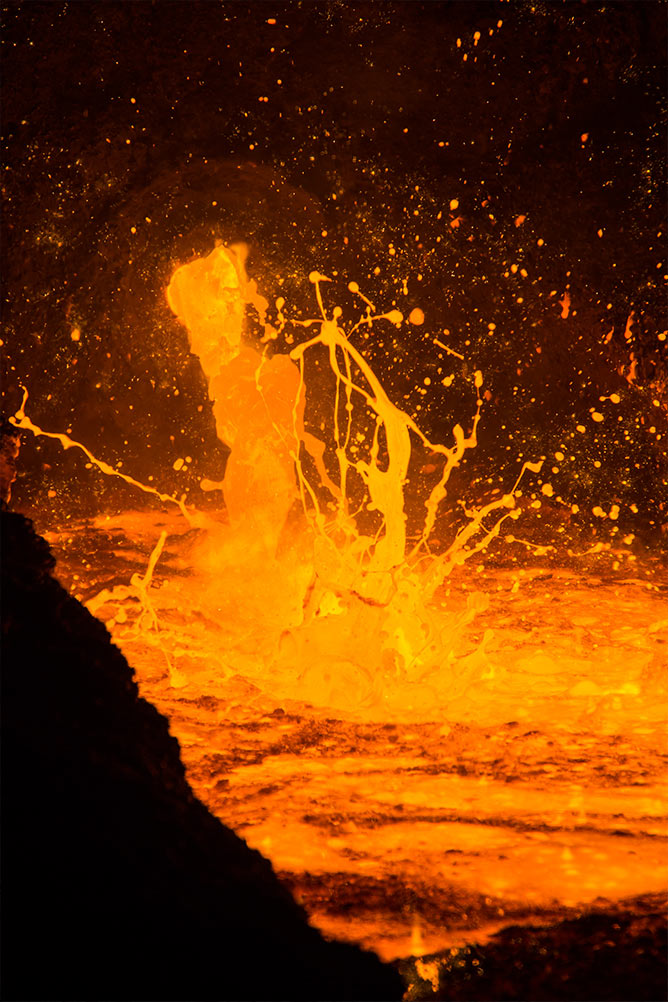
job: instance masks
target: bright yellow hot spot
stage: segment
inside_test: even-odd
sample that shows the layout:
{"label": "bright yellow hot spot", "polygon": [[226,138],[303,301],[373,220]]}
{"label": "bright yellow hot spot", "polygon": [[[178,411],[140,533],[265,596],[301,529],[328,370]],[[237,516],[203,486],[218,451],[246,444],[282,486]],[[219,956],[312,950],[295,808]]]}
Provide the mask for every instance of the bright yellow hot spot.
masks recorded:
{"label": "bright yellow hot spot", "polygon": [[218,246],[208,257],[197,259],[176,269],[166,293],[169,305],[189,331],[192,351],[200,358],[205,374],[210,379],[239,352],[245,307],[242,292],[243,256]]}

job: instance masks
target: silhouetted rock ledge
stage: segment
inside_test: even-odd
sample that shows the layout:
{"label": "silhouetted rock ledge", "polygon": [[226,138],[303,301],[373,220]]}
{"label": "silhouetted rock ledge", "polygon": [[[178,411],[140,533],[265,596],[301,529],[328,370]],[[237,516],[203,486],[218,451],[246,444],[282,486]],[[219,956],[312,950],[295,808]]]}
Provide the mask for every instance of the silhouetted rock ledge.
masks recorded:
{"label": "silhouetted rock ledge", "polygon": [[52,578],[54,562],[48,547],[22,515],[2,511],[3,712],[3,840],[4,998],[10,1000],[388,1000],[402,997],[402,983],[397,971],[355,947],[324,941],[276,877],[268,861],[220,823],[192,793],[166,718],[139,696],[132,671],[102,625]]}

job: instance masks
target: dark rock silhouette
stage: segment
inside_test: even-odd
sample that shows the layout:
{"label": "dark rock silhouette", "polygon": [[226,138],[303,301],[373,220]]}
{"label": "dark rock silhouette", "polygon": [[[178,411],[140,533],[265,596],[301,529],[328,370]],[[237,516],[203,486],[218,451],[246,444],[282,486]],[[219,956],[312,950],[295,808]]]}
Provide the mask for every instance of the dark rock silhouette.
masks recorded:
{"label": "dark rock silhouette", "polygon": [[239,999],[262,1000],[331,999],[400,999],[403,989],[398,972],[353,946],[325,942],[274,875],[271,864],[213,817],[191,792],[167,720],[138,695],[132,671],[102,625],[52,578],[54,562],[48,547],[22,515],[2,511],[3,712],[3,843],[4,995],[5,999],[130,1000]]}

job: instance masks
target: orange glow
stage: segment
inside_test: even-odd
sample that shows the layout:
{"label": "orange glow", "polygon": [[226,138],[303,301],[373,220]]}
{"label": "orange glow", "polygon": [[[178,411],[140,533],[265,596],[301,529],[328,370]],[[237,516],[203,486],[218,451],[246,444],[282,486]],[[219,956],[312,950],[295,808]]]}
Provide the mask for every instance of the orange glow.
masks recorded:
{"label": "orange glow", "polygon": [[[303,628],[285,631],[279,659],[266,639],[287,610],[269,575],[255,578],[242,593],[252,610],[236,604],[241,588],[228,573],[215,598],[203,598],[204,571],[182,578],[193,554],[185,523],[161,517],[168,538],[143,574],[141,557],[156,538],[154,513],[101,516],[87,529],[112,548],[120,533],[133,542],[138,570],[130,587],[119,585],[90,602],[136,670],[142,694],[168,716],[195,791],[217,816],[273,861],[317,925],[328,934],[361,942],[388,959],[483,940],[503,925],[572,913],[602,899],[611,901],[666,889],[666,776],[663,758],[667,697],[665,667],[666,614],[662,598],[640,565],[635,574],[598,578],[586,565],[559,568],[491,569],[472,576],[466,565],[455,569],[438,597],[456,634],[440,673],[412,686],[401,683],[396,665],[364,673],[353,660],[344,664],[334,630],[327,634],[332,650]],[[86,547],[76,525],[51,540],[59,552],[60,573],[76,593]],[[322,622],[343,624],[350,615],[331,610]],[[97,550],[97,562],[113,569],[115,556]],[[357,636],[358,653],[364,655],[368,638]]]}
{"label": "orange glow", "polygon": [[[75,525],[50,539],[59,551],[59,573],[107,625],[137,673],[142,693],[169,717],[195,791],[222,820],[271,860],[323,931],[376,949],[383,957],[416,956],[487,935],[509,923],[665,889],[666,784],[660,751],[666,720],[665,640],[667,621],[652,566],[620,554],[602,570],[603,543],[557,561],[554,546],[521,541],[514,533],[524,505],[538,508],[555,494],[550,482],[535,488],[534,501],[521,498],[520,480],[540,473],[542,463],[525,460],[515,485],[481,507],[462,507],[465,518],[447,546],[433,538],[451,474],[476,441],[485,391],[482,371],[471,372],[472,417],[453,426],[451,444],[433,443],[393,400],[355,342],[355,333],[404,323],[398,309],[378,314],[354,282],[347,289],[365,303],[366,315],[347,330],[327,276],[311,273],[319,316],[294,322],[285,355],[279,334],[290,322],[285,300],[277,299],[278,330],[267,322],[268,304],[245,273],[245,249],[223,247],[176,270],[166,294],[169,305],[184,325],[207,378],[218,435],[231,450],[222,482],[201,482],[202,490],[223,490],[219,513],[181,516],[140,512],[97,517],[85,531],[131,540],[136,573],[95,595],[84,587]],[[488,544],[498,539],[527,550],[526,566],[482,563]],[[409,512],[405,486],[413,468],[432,477],[425,494]],[[265,330],[259,348],[245,342],[245,315],[250,307]],[[312,358],[326,362],[326,377],[316,391],[308,381]],[[101,544],[96,557],[114,567],[114,543]],[[566,318],[571,298],[566,291],[560,304]],[[321,398],[322,384],[332,388],[332,400]],[[424,978],[438,974],[424,961]],[[420,526],[408,534],[408,515]]]}
{"label": "orange glow", "polygon": [[[330,280],[316,272],[311,275],[321,316],[299,324],[319,331],[285,355],[261,353],[241,342],[246,279],[241,256],[220,245],[207,257],[177,269],[167,292],[168,303],[188,328],[192,351],[199,353],[209,385],[219,437],[231,448],[222,488],[230,525],[211,527],[205,543],[192,554],[194,567],[207,576],[201,600],[220,602],[233,622],[257,621],[242,643],[264,652],[260,672],[270,671],[285,698],[298,695],[314,703],[382,717],[387,711],[432,712],[431,686],[447,690],[453,673],[453,643],[488,600],[484,596],[472,598],[465,611],[452,615],[432,600],[452,569],[486,548],[515,507],[514,493],[525,469],[538,470],[541,465],[526,462],[512,492],[467,513],[469,521],[444,553],[432,555],[429,543],[450,474],[466,451],[475,447],[481,404],[482,373],[476,371],[473,381],[478,404],[469,435],[455,424],[452,447],[430,442],[410,417],[389,399],[379,379],[339,322],[341,308],[326,312],[321,287]],[[423,529],[418,539],[407,545],[404,489],[412,457],[413,439],[440,459],[440,478],[423,502]],[[325,355],[336,383],[331,422],[322,439],[304,429],[304,415],[308,397],[305,375],[305,356],[315,350]],[[366,325],[403,323],[399,310],[377,315],[354,282],[349,289],[367,302]],[[372,534],[359,528],[359,505],[378,517]],[[486,663],[482,644],[466,665],[483,674]],[[358,407],[373,416],[360,432],[355,416]],[[257,616],[258,594],[272,597],[260,620]],[[301,515],[288,526],[288,515],[301,500]],[[424,319],[421,311],[413,310],[411,323]],[[234,611],[226,604],[233,593]]]}

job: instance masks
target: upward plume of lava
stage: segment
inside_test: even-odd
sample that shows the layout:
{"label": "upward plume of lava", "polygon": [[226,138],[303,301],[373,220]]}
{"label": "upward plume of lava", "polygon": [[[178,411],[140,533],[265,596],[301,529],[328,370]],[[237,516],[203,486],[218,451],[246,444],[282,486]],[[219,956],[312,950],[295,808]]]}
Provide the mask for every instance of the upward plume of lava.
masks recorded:
{"label": "upward plume of lava", "polygon": [[[219,438],[231,448],[222,486],[230,526],[219,527],[195,555],[197,568],[209,567],[209,594],[235,598],[230,620],[259,617],[252,644],[300,698],[348,709],[374,703],[417,712],[422,684],[429,681],[424,709],[433,704],[433,686],[447,693],[454,639],[476,612],[475,600],[460,618],[448,616],[437,600],[438,589],[453,569],[484,549],[498,534],[505,517],[516,515],[514,493],[527,467],[537,473],[541,463],[525,463],[512,491],[468,513],[468,522],[442,552],[432,553],[430,539],[450,475],[467,450],[474,448],[482,404],[482,372],[472,377],[478,404],[468,434],[456,423],[451,447],[430,441],[411,417],[392,402],[353,338],[361,326],[368,332],[381,322],[399,326],[404,319],[397,309],[378,315],[354,282],[348,288],[367,303],[362,319],[347,333],[340,324],[342,309],[336,305],[329,316],[323,301],[324,275],[310,273],[320,312],[318,319],[293,321],[292,325],[317,331],[284,354],[272,350],[288,322],[279,298],[280,331],[266,321],[267,303],[244,272],[244,248],[218,246],[208,256],[176,269],[167,291],[168,304],[188,329],[191,349],[200,358],[208,383]],[[440,475],[422,503],[421,526],[415,539],[407,540],[405,493],[414,440],[440,462]],[[313,401],[305,372],[307,355],[316,352],[326,359],[335,383],[328,420],[320,400]],[[245,304],[252,304],[264,326],[263,351],[243,342]],[[315,405],[321,418],[318,436],[306,428],[306,416]],[[289,516],[301,506],[299,518]]]}

